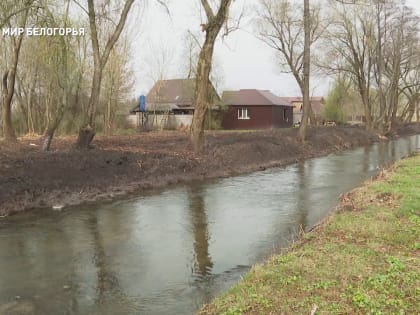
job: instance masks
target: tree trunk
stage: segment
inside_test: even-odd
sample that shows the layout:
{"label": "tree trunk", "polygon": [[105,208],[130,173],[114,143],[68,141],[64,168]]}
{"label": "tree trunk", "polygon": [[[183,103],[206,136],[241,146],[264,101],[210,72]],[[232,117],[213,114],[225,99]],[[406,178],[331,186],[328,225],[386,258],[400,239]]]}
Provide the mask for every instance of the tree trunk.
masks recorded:
{"label": "tree trunk", "polygon": [[372,117],[370,101],[369,96],[369,92],[368,87],[369,89],[369,84],[366,84],[366,80],[362,77],[358,77],[358,85],[359,93],[361,97],[363,105],[365,117],[366,130],[371,131],[372,129]]}
{"label": "tree trunk", "polygon": [[377,1],[376,24],[377,22],[377,42],[376,53],[377,61],[376,66],[377,64],[377,81],[378,87],[379,109],[379,118],[377,122],[378,128],[380,134],[384,135],[387,128],[386,123],[387,119],[386,110],[386,99],[385,94],[383,88],[383,82],[382,78],[383,76],[384,64],[382,50],[383,49],[382,44],[382,32],[380,15],[381,11],[380,1]]}
{"label": "tree trunk", "polygon": [[[62,81],[60,85],[60,101],[52,119],[49,123],[44,135],[44,139],[42,149],[44,151],[49,151],[55,133],[64,115],[65,108],[68,103],[68,98],[71,89],[70,85],[70,81],[68,77],[68,53],[69,43],[62,36],[61,41],[61,56],[60,70],[62,74]],[[67,27],[67,24],[69,13],[70,0],[67,1],[64,18],[64,27]]]}
{"label": "tree trunk", "polygon": [[7,142],[16,142],[17,140],[16,135],[13,128],[12,121],[11,112],[12,114],[11,108],[11,104],[12,98],[10,97],[11,91],[9,91],[9,70],[6,70],[3,76],[2,83],[2,91],[3,113],[3,133],[4,137]]}
{"label": "tree trunk", "polygon": [[[4,136],[6,141],[16,142],[17,140],[15,132],[13,127],[12,120],[12,102],[15,88],[16,76],[18,65],[20,52],[23,38],[23,34],[20,34],[17,40],[13,38],[13,60],[11,70],[6,70],[3,76],[2,85],[3,89],[3,93],[2,97],[4,109],[4,120],[3,124],[4,132]],[[20,27],[25,27],[30,7],[27,7],[22,18],[21,25]]]}
{"label": "tree trunk", "polygon": [[63,88],[63,92],[61,103],[58,108],[52,121],[50,121],[44,134],[44,139],[42,149],[44,151],[49,151],[55,132],[57,129],[64,115],[64,110],[68,100],[67,99],[68,94],[66,93],[68,92],[66,88]]}
{"label": "tree trunk", "polygon": [[105,132],[107,135],[111,135],[112,134],[111,121],[111,102],[110,98],[107,102],[105,117],[104,122]]}
{"label": "tree trunk", "polygon": [[104,117],[104,122],[105,132],[107,135],[111,135],[113,131],[113,117],[112,110],[113,106],[112,100],[114,96],[114,88],[113,90],[114,84],[115,84],[113,79],[111,79],[108,95],[106,105],[106,111]]}
{"label": "tree trunk", "polygon": [[49,151],[55,131],[55,129],[48,129],[44,137],[42,148],[43,151]]}
{"label": "tree trunk", "polygon": [[211,62],[214,43],[207,43],[207,40],[203,47],[199,57],[196,80],[195,97],[195,107],[193,119],[191,127],[191,141],[195,152],[203,151],[204,146],[204,128],[205,118],[209,104],[209,99],[208,95],[210,90],[210,83],[209,76],[211,69]]}
{"label": "tree trunk", "polygon": [[[96,110],[99,102],[101,86],[102,78],[102,69],[96,69],[94,73],[92,85],[91,96],[89,105],[88,110],[88,118],[87,125],[90,125],[94,130],[95,126]],[[102,65],[98,66],[102,68]]]}
{"label": "tree trunk", "polygon": [[413,92],[411,96],[407,96],[408,100],[408,104],[407,104],[406,108],[401,115],[401,122],[405,123],[409,123],[413,121],[414,113],[415,115],[416,104],[418,101],[418,97],[417,93],[413,95]]}
{"label": "tree trunk", "polygon": [[33,105],[33,98],[35,94],[35,91],[36,77],[35,75],[34,81],[31,88],[29,92],[29,96],[27,104],[27,114],[28,119],[27,123],[28,127],[28,132],[30,135],[34,135],[36,133],[35,132],[32,109]]}
{"label": "tree trunk", "polygon": [[232,0],[221,0],[219,10],[215,16],[207,0],[201,0],[205,12],[207,17],[207,24],[201,26],[206,33],[206,36],[204,44],[200,52],[197,68],[194,102],[194,114],[191,126],[191,132],[190,139],[195,152],[201,152],[204,148],[204,134],[205,118],[211,99],[211,85],[209,76],[211,71],[213,54],[215,42],[222,26],[226,22],[230,5]]}
{"label": "tree trunk", "polygon": [[101,84],[103,69],[108,61],[109,55],[120,35],[123,29],[129,12],[134,0],[126,0],[117,25],[107,41],[102,54],[100,52],[99,39],[96,22],[96,16],[94,4],[94,0],[88,0],[88,6],[89,26],[91,34],[91,40],[94,65],[94,71],[92,81],[91,95],[90,98],[87,115],[83,124],[79,131],[79,135],[76,144],[76,148],[83,149],[91,148],[91,143],[96,133],[95,128],[96,111],[99,100],[101,88]]}
{"label": "tree trunk", "polygon": [[77,146],[78,149],[87,149],[91,148],[91,143],[93,139],[96,134],[95,130],[89,126],[87,126],[85,127],[80,129],[79,132]]}
{"label": "tree trunk", "polygon": [[91,147],[90,145],[96,133],[95,128],[96,109],[99,101],[101,84],[102,74],[102,69],[95,69],[93,77],[91,92],[91,96],[88,107],[88,112],[85,123],[79,131],[79,134],[76,145],[76,148],[81,149],[87,149]]}
{"label": "tree trunk", "polygon": [[408,123],[412,122],[414,116],[414,112],[415,112],[414,108],[410,103],[410,107],[407,114],[405,116],[403,121],[404,123]]}
{"label": "tree trunk", "polygon": [[389,125],[388,132],[393,131],[397,128],[398,124],[397,118],[398,104],[398,95],[394,95],[393,99],[393,103],[389,105],[392,106],[392,110],[390,119],[389,120]]}
{"label": "tree trunk", "polygon": [[311,28],[310,14],[309,5],[309,0],[304,0],[304,44],[303,77],[303,114],[301,124],[299,130],[299,137],[301,141],[305,141],[307,135],[308,117],[309,119],[310,101],[309,97],[310,85],[310,44],[311,36],[310,32]]}

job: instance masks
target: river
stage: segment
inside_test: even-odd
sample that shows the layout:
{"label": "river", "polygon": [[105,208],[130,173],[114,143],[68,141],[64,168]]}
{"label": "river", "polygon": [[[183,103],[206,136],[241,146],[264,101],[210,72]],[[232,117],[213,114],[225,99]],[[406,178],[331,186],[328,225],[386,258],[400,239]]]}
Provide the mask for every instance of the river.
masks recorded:
{"label": "river", "polygon": [[350,190],[376,174],[380,168],[417,150],[420,146],[420,136],[418,135],[313,159],[287,166],[235,177],[202,182],[194,182],[157,191],[150,191],[128,200],[55,211],[49,209],[21,214],[0,220],[0,308],[25,302],[33,314],[193,314],[206,302],[229,288],[255,264],[289,244],[301,229],[307,230],[326,216],[336,205],[340,194]]}

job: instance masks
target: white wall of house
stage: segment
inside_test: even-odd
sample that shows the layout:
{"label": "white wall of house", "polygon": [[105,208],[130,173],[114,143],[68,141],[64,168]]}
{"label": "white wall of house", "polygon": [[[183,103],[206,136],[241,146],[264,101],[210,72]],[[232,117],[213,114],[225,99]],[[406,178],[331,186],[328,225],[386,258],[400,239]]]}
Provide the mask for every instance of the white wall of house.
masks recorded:
{"label": "white wall of house", "polygon": [[[178,115],[170,114],[171,115],[163,114],[158,114],[154,115],[153,113],[148,113],[148,127],[155,129],[176,129],[184,127],[188,127],[192,125],[193,114],[176,114]],[[138,115],[142,115],[139,113],[135,113],[137,114],[132,114],[128,115],[126,119],[130,126],[134,128],[138,127]]]}
{"label": "white wall of house", "polygon": [[175,122],[178,127],[187,126],[191,126],[193,117],[193,116],[191,113],[190,115],[186,114],[187,115],[173,115],[174,119],[175,117]]}
{"label": "white wall of house", "polygon": [[[183,127],[187,127],[191,125],[192,121],[193,115],[177,115],[169,114],[171,115],[163,114],[158,114],[154,115],[153,113],[149,113],[147,122],[149,127],[155,129],[177,129]],[[137,127],[137,116],[139,113],[136,115],[128,115],[127,119],[132,127]]]}
{"label": "white wall of house", "polygon": [[302,121],[302,113],[294,112],[293,113],[293,122],[294,124],[299,123]]}

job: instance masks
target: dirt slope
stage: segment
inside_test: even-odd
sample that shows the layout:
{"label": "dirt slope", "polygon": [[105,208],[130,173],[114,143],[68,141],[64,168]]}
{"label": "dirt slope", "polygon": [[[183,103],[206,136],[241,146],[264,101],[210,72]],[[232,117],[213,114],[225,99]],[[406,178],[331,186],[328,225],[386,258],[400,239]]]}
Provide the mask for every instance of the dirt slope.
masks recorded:
{"label": "dirt slope", "polygon": [[[196,156],[188,147],[188,135],[182,132],[152,132],[129,136],[97,137],[94,142],[95,148],[88,151],[71,150],[71,146],[75,139],[71,137],[57,139],[53,144],[53,152],[40,152],[40,139],[22,139],[17,146],[6,146],[0,142],[0,215],[4,216],[25,210],[62,205],[73,205],[81,203],[114,198],[143,189],[154,188],[189,180],[228,176],[291,163],[295,161],[357,146],[366,145],[378,140],[377,136],[368,133],[360,127],[321,127],[308,130],[310,134],[306,143],[302,144],[296,141],[296,129],[287,129],[245,132],[211,132],[207,134],[206,153]],[[412,134],[419,131],[417,127],[404,133]]]}

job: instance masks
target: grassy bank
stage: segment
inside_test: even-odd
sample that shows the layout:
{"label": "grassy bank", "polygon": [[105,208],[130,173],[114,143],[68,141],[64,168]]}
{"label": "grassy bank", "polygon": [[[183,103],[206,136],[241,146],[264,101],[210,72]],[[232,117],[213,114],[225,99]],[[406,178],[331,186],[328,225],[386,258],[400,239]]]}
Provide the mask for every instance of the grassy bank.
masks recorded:
{"label": "grassy bank", "polygon": [[420,310],[420,211],[420,155],[398,162],[395,167],[382,173],[377,180],[351,192],[343,197],[337,212],[330,216],[327,221],[312,232],[306,234],[283,255],[275,256],[264,264],[255,266],[238,285],[201,310],[201,314],[419,314]]}

